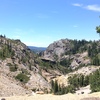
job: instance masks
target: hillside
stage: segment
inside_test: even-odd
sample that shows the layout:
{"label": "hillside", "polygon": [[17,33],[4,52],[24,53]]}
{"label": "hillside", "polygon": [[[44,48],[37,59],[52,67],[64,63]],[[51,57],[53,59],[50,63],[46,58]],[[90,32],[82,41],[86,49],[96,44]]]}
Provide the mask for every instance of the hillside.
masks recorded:
{"label": "hillside", "polygon": [[36,62],[37,56],[24,44],[19,40],[13,40],[6,38],[2,36],[0,38],[0,96],[5,96],[18,95],[22,95],[31,94],[33,89],[38,90],[46,90],[50,89],[50,84],[40,75],[41,71],[39,66]]}
{"label": "hillside", "polygon": [[92,41],[80,40],[78,41],[76,40],[62,39],[58,41],[53,42],[55,43],[50,44],[46,50],[42,55],[42,59],[48,60],[56,62],[57,62],[61,63],[59,64],[68,68],[69,67],[73,69],[77,68],[81,66],[82,66],[86,65],[85,66],[90,64],[91,65],[98,65],[96,66],[100,65],[100,61],[99,63],[100,57],[100,41]]}
{"label": "hillside", "polygon": [[[81,40],[81,41],[65,39],[60,39],[62,40],[56,41],[48,46],[48,47],[44,53],[43,52],[41,58],[46,64],[48,61],[49,65],[49,69],[51,65],[52,70],[53,69],[60,70],[58,71],[64,74],[62,75],[59,74],[57,77],[53,77],[52,81],[51,85],[52,83],[53,90],[55,94],[65,94],[70,92],[73,93],[78,92],[79,94],[84,93],[88,94],[87,93],[87,91],[89,91],[88,93],[93,92],[100,91],[100,88],[99,81],[95,81],[98,80],[100,77],[100,57],[100,41],[91,41]],[[86,88],[87,90],[83,90]],[[48,77],[47,75],[46,78]],[[56,84],[56,88],[55,86]],[[60,87],[60,91],[59,89]],[[91,86],[88,86],[89,85]]]}
{"label": "hillside", "polygon": [[[76,84],[79,86],[72,88],[72,87],[65,87],[72,84],[75,82],[73,81],[69,85],[69,77],[74,80],[74,78],[76,82],[78,78],[80,80],[81,77],[87,78],[87,75],[89,75],[99,69],[100,61],[100,41],[88,41],[82,40],[82,41],[63,39],[55,42],[49,45],[47,49],[43,52],[40,52],[40,54],[35,53],[23,43],[19,40],[15,40],[6,38],[7,37],[0,36],[0,96],[11,96],[15,95],[17,96],[22,95],[26,95],[26,94],[30,95],[34,92],[47,93],[53,92],[52,81],[56,80],[61,87],[60,89],[64,89],[63,93],[68,93],[67,89],[74,90],[74,92],[82,89],[79,83]],[[87,83],[82,85],[84,87],[91,84],[87,80]],[[62,90],[58,92],[62,94]],[[66,86],[62,88],[62,84],[64,86]],[[69,92],[73,92],[73,91],[69,91]],[[86,82],[86,80],[83,81]],[[91,87],[87,88],[90,89],[90,88]]]}

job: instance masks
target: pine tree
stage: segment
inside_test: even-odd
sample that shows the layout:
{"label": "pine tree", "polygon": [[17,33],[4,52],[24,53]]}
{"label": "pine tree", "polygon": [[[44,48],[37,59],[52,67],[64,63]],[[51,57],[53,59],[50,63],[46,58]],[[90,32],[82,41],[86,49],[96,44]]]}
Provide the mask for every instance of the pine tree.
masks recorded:
{"label": "pine tree", "polygon": [[100,69],[96,71],[91,75],[90,76],[90,85],[92,92],[96,92],[100,91]]}
{"label": "pine tree", "polygon": [[52,80],[51,82],[52,92],[54,92],[54,81]]}
{"label": "pine tree", "polygon": [[55,80],[54,87],[54,94],[58,92],[58,84],[57,80]]}

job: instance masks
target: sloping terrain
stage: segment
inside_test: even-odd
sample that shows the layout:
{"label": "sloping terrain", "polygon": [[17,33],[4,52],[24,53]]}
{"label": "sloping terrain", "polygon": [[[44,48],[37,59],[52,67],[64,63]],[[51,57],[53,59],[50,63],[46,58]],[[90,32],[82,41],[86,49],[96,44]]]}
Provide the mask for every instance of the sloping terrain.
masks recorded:
{"label": "sloping terrain", "polygon": [[4,37],[0,37],[0,96],[5,96],[22,95],[31,94],[33,90],[48,90],[46,91],[50,90],[50,83],[47,82],[41,75],[40,67],[35,61],[35,59],[37,59],[36,55],[24,44],[19,40],[14,40],[8,39]]}
{"label": "sloping terrain", "polygon": [[72,75],[77,74],[89,75],[90,74],[94,72],[98,69],[100,68],[100,66],[96,67],[98,66],[89,66],[87,67],[83,67],[79,69],[76,71],[72,72],[68,74],[59,76],[55,79],[59,80],[57,81],[63,83],[63,81],[66,81],[65,85],[66,83],[67,85],[67,78]]}
{"label": "sloping terrain", "polygon": [[[53,90],[55,94],[59,94],[68,93],[68,91],[73,93],[76,92],[78,94],[84,93],[86,94],[91,92],[90,88],[92,88],[92,91],[99,91],[99,87],[96,88],[96,89],[92,87],[95,87],[95,82],[93,80],[97,78],[99,79],[98,75],[100,74],[99,72],[100,64],[100,41],[89,41],[83,40],[79,41],[75,40],[62,39],[58,41],[56,41],[48,46],[48,48],[44,52],[41,57],[41,59],[45,62],[56,64],[58,66],[53,66],[52,69],[60,71],[64,74],[62,75],[59,74],[59,75],[55,77],[53,77],[52,86],[54,88]],[[94,76],[92,74],[96,71],[96,72],[94,78],[90,78]],[[97,73],[99,74],[96,75],[96,73]],[[98,82],[97,83],[99,86]],[[91,86],[86,86],[89,85]],[[97,71],[95,70],[99,70]],[[56,88],[55,86],[56,84]],[[91,80],[93,81],[90,81]]]}

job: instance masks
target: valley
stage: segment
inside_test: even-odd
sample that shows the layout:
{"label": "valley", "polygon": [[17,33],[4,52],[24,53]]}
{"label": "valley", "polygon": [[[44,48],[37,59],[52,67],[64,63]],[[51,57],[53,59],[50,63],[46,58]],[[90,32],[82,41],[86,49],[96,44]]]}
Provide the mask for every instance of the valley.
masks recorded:
{"label": "valley", "polygon": [[[100,41],[96,41],[94,42],[82,40],[83,41],[72,40],[66,39],[62,39],[53,43],[48,46],[46,50],[39,53],[35,53],[29,48],[19,40],[12,40],[4,37],[0,37],[1,44],[0,45],[0,65],[0,96],[15,96],[28,95],[32,95],[33,91],[35,93],[40,93],[41,95],[41,91],[43,94],[52,93],[58,95],[70,93],[82,94],[87,94],[91,92],[92,91],[99,91],[99,87],[97,88],[96,89],[95,84],[91,78],[92,77],[98,78],[98,76],[95,76],[97,72],[99,76],[100,61],[99,63],[100,58]],[[83,89],[86,87],[87,91]],[[94,48],[95,45],[95,50],[91,48]],[[97,86],[98,84],[99,80],[98,82],[97,80]]]}

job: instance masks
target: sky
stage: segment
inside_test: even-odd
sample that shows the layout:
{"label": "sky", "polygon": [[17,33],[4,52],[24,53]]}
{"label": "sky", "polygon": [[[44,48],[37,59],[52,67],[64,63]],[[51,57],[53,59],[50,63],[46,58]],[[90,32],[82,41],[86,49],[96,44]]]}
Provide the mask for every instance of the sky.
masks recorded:
{"label": "sky", "polygon": [[100,39],[99,34],[97,34],[95,28],[97,27],[96,26],[100,25],[100,17],[99,19],[100,13],[100,0],[0,0],[0,34],[5,35],[6,35],[7,38],[14,39],[19,39],[28,46],[46,47],[48,46],[55,41],[62,39],[72,39],[83,40],[81,39],[90,40],[96,40]]}

